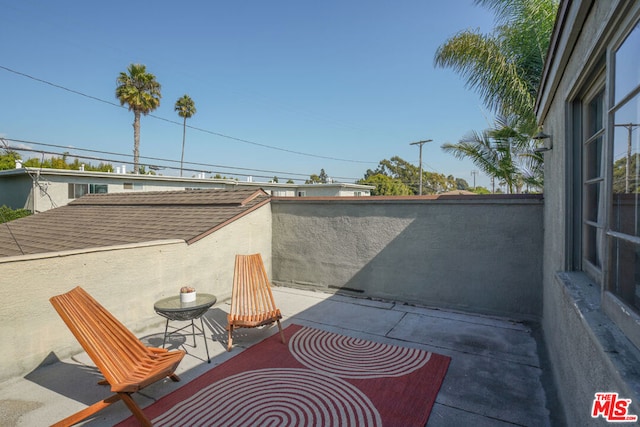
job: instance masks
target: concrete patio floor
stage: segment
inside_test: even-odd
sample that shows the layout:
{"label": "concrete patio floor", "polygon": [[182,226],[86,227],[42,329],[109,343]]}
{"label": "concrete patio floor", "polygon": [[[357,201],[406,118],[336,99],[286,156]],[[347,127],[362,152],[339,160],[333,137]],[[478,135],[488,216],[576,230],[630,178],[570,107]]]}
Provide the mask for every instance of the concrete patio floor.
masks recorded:
{"label": "concrete patio floor", "polygon": [[[536,324],[511,321],[506,319],[460,313],[288,288],[274,287],[274,297],[284,316],[284,326],[294,323],[379,342],[423,349],[452,357],[451,363],[426,426],[537,426],[560,425],[553,387],[548,380],[549,371],[545,366]],[[49,361],[23,378],[13,379],[0,384],[0,418],[4,426],[40,426],[49,425],[109,395],[108,388],[95,384],[101,376],[84,353],[60,362],[52,355]],[[240,329],[234,335],[234,349],[226,352],[226,314],[229,302],[219,302],[206,313],[204,318],[212,364],[207,363],[202,337],[197,337],[194,349],[192,336],[173,335],[167,348],[183,348],[188,352],[177,370],[182,382],[161,381],[133,396],[142,408],[275,332],[278,328]],[[88,426],[110,426],[132,415],[122,402],[118,402],[82,424]],[[164,328],[164,322],[140,338],[149,345],[162,346]]]}

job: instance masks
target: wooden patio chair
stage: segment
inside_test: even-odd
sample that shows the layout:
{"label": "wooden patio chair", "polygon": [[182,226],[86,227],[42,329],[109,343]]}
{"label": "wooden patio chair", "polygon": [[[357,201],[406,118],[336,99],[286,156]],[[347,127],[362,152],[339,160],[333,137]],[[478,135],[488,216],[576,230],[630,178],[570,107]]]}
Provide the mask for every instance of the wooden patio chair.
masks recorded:
{"label": "wooden patio chair", "polygon": [[231,305],[230,311],[228,315],[228,352],[232,347],[232,335],[234,328],[247,328],[263,326],[277,322],[283,344],[285,340],[280,321],[282,317],[280,310],[276,306],[261,255],[259,253],[251,255],[236,255]]}
{"label": "wooden patio chair", "polygon": [[102,306],[81,287],[77,287],[66,293],[50,298],[50,302],[104,377],[98,384],[111,385],[111,390],[115,394],[84,409],[58,422],[54,426],[68,426],[78,423],[121,399],[143,426],[151,426],[150,422],[132,398],[131,394],[167,376],[174,381],[181,380],[174,372],[184,355],[185,351],[169,351],[159,348],[147,347],[108,311]]}

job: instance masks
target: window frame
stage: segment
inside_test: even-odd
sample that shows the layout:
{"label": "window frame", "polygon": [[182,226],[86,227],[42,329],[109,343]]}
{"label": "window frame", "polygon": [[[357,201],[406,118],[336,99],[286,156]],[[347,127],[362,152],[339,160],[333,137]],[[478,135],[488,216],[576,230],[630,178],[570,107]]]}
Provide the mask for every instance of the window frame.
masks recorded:
{"label": "window frame", "polygon": [[[68,199],[77,199],[87,194],[108,194],[108,184],[82,183],[68,183]],[[80,196],[76,195],[78,194],[76,190],[77,188],[81,188],[84,190]],[[107,191],[101,192],[95,191],[99,188],[103,188]]]}
{"label": "window frame", "polygon": [[[608,166],[607,131],[606,98],[607,91],[605,75],[605,68],[598,70],[594,79],[579,101],[579,128],[577,139],[579,146],[580,157],[576,163],[579,167],[578,175],[580,203],[579,225],[575,231],[579,244],[577,251],[579,255],[578,267],[597,283],[602,284],[605,276],[607,257],[606,235],[608,220]],[[588,172],[590,159],[588,146],[600,138],[602,137],[600,177],[588,177]],[[602,128],[591,135],[587,134],[590,126],[589,111],[592,101],[602,96]],[[587,217],[588,205],[587,188],[596,184],[600,184],[598,203],[603,205],[596,208],[602,208],[602,212],[596,212],[597,217],[595,221]],[[595,228],[596,233],[595,250],[600,261],[599,266],[592,263],[585,254],[587,245],[586,232],[588,227]],[[598,242],[597,230],[600,230],[600,242]]]}
{"label": "window frame", "polygon": [[606,240],[605,255],[606,262],[604,266],[601,294],[601,307],[603,311],[622,331],[635,346],[640,348],[640,312],[638,308],[632,307],[624,301],[614,292],[616,285],[614,281],[614,257],[612,253],[616,239],[634,244],[640,248],[640,238],[612,230],[613,200],[613,171],[615,120],[615,114],[631,100],[640,93],[640,84],[635,85],[635,89],[630,90],[616,102],[615,97],[615,86],[616,82],[615,67],[616,53],[636,27],[640,25],[640,11],[628,16],[608,44],[607,55],[606,86],[607,118],[607,157],[606,161],[608,181],[606,185],[607,197]]}
{"label": "window frame", "polygon": [[[565,200],[567,208],[566,221],[565,266],[568,270],[581,272],[599,288],[601,310],[637,348],[640,348],[640,310],[637,305],[623,301],[621,296],[616,296],[615,269],[617,261],[613,252],[616,238],[634,243],[640,252],[640,237],[631,236],[620,233],[614,228],[614,192],[613,183],[615,134],[614,119],[615,112],[624,107],[629,100],[640,92],[640,83],[631,87],[615,104],[615,65],[616,53],[636,27],[640,25],[640,8],[635,8],[633,13],[620,13],[620,19],[609,23],[606,39],[596,45],[587,56],[587,61],[581,69],[586,70],[573,80],[571,92],[567,98],[565,122],[567,131],[566,136],[570,144],[565,161],[567,168],[565,175],[568,185]],[[583,220],[585,216],[586,194],[584,183],[586,176],[587,149],[584,143],[588,129],[587,114],[589,102],[598,94],[600,90],[604,90],[603,110],[604,114],[603,156],[604,180],[602,198],[605,207],[603,214],[604,236],[600,239],[599,246],[602,257],[600,272],[591,268],[583,259]]]}

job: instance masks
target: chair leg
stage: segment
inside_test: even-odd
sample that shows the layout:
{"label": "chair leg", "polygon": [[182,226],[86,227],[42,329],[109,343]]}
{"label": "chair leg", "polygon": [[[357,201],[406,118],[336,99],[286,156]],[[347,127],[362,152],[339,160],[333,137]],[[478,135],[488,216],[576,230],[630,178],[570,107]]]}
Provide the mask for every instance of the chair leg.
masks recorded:
{"label": "chair leg", "polygon": [[134,401],[130,394],[126,393],[119,393],[119,395],[122,400],[133,414],[140,424],[142,426],[147,427],[151,427],[152,425],[150,421],[142,411],[140,407]]}
{"label": "chair leg", "polygon": [[285,338],[282,327],[281,326],[280,320],[277,320],[277,325],[279,329],[280,334],[282,341],[283,344],[286,344]]}
{"label": "chair leg", "polygon": [[55,423],[50,427],[64,427],[71,426],[80,422],[84,420],[94,414],[116,402],[122,398],[120,394],[115,394],[84,409],[62,420]]}
{"label": "chair leg", "polygon": [[232,337],[233,325],[230,324],[228,327],[228,351],[231,351],[232,345]]}

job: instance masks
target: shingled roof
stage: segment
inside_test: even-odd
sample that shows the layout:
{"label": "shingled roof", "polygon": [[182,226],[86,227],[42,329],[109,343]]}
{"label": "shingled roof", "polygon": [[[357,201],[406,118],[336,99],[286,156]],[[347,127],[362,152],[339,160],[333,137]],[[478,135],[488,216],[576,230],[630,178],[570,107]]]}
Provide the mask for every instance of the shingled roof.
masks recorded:
{"label": "shingled roof", "polygon": [[190,244],[244,215],[269,202],[270,196],[262,190],[248,189],[233,190],[196,190],[100,194],[87,195],[72,202],[68,205],[0,225],[0,257],[14,256],[119,245],[169,239],[181,239]]}

